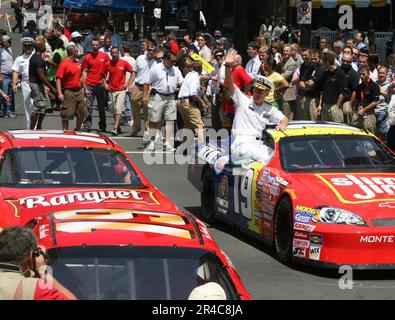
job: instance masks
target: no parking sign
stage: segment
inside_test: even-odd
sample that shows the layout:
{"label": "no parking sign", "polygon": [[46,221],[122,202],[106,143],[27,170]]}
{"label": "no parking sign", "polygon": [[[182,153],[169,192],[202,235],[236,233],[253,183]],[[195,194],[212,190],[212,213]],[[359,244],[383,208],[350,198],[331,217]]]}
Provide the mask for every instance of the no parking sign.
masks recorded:
{"label": "no parking sign", "polygon": [[312,22],[312,2],[310,1],[306,1],[298,0],[296,1],[297,17],[297,23],[300,24],[311,24]]}

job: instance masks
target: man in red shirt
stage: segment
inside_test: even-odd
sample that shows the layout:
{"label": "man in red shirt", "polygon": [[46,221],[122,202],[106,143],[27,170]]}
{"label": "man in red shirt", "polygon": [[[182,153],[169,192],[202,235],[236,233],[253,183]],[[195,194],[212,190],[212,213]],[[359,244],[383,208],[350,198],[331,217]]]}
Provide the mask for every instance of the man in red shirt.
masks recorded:
{"label": "man in red shirt", "polygon": [[78,50],[75,45],[68,45],[67,50],[68,58],[62,61],[59,67],[56,75],[57,79],[56,83],[58,92],[58,99],[62,102],[62,108],[60,114],[62,121],[63,130],[69,130],[69,120],[73,119],[75,114],[77,119],[75,131],[81,130],[82,123],[88,114],[88,112],[83,88],[81,83],[82,69],[78,59]]}
{"label": "man in red shirt", "polygon": [[92,125],[92,113],[93,111],[95,98],[97,99],[99,116],[99,129],[102,133],[106,131],[106,114],[107,96],[103,84],[104,63],[111,61],[109,57],[106,53],[99,51],[100,43],[98,38],[93,38],[91,41],[91,45],[92,51],[86,54],[85,58],[83,59],[82,66],[83,71],[82,84],[86,91],[88,108],[88,115],[84,122],[84,129],[90,132]]}
{"label": "man in red shirt", "polygon": [[126,61],[119,58],[119,47],[112,47],[111,50],[112,61],[105,63],[105,69],[106,75],[103,79],[105,89],[109,92],[111,102],[114,115],[115,125],[114,129],[110,132],[114,135],[118,135],[121,131],[119,124],[123,113],[125,109],[125,104],[126,90],[130,85],[132,78],[131,76],[126,83],[126,72],[132,73],[133,69],[130,64]]}
{"label": "man in red shirt", "polygon": [[[240,55],[236,55],[235,59],[232,66],[232,74],[234,85],[238,87],[245,94],[250,96],[250,90],[253,83],[253,80],[248,74],[242,66],[242,58]],[[235,113],[235,107],[233,103],[229,94],[225,94],[228,92],[228,84],[225,79],[225,93],[223,101],[223,126],[226,128],[231,128],[232,126]]]}

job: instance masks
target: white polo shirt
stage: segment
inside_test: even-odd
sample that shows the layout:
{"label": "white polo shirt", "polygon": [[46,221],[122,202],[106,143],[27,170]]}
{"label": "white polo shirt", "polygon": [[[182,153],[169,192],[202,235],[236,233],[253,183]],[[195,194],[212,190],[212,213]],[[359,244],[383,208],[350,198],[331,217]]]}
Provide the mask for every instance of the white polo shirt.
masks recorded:
{"label": "white polo shirt", "polygon": [[154,65],[151,70],[146,84],[148,84],[159,93],[167,95],[175,93],[177,86],[182,84],[184,80],[182,74],[178,68],[173,66],[169,69],[166,68],[163,63]]}
{"label": "white polo shirt", "polygon": [[187,98],[192,96],[199,95],[198,94],[200,87],[200,78],[199,74],[195,71],[190,71],[186,76],[182,85],[180,89],[179,95],[178,95],[180,99],[185,98]]}
{"label": "white polo shirt", "polygon": [[245,69],[246,71],[252,79],[259,73],[260,65],[261,67],[261,62],[258,55],[256,57],[249,60],[247,64]]}
{"label": "white polo shirt", "polygon": [[258,106],[254,103],[253,99],[243,94],[240,89],[237,88],[232,98],[236,107],[235,116],[232,129],[232,147],[243,143],[256,141],[256,138],[260,138],[262,136],[262,132],[268,123],[272,123],[277,124],[285,118],[284,114],[276,108],[264,102],[262,105]]}
{"label": "white polo shirt", "polygon": [[144,84],[148,81],[150,71],[153,66],[157,64],[157,62],[153,59],[149,60],[146,55],[140,55],[136,60],[135,68],[133,69],[134,71],[137,75],[135,81],[135,83],[143,85]]}

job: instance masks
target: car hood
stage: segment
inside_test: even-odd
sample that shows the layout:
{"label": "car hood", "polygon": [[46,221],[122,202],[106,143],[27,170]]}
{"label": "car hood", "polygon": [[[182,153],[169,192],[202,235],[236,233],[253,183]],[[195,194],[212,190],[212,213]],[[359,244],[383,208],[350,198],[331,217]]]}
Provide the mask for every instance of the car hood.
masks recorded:
{"label": "car hood", "polygon": [[[298,194],[298,203],[301,205],[318,206],[332,206],[353,212],[365,218],[395,218],[395,173],[315,173],[313,174],[300,173],[291,175],[294,181],[289,187],[294,189]],[[306,201],[305,205],[302,201]]]}

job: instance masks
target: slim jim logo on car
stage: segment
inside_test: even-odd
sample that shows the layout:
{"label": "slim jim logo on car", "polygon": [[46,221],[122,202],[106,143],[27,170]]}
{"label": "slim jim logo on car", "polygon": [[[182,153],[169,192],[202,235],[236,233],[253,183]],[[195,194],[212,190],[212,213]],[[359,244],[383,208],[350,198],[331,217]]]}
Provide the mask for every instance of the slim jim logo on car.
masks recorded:
{"label": "slim jim logo on car", "polygon": [[395,175],[391,174],[379,175],[381,174],[367,174],[362,174],[320,174],[316,176],[320,179],[332,189],[342,203],[346,203],[355,204],[369,202],[384,201],[382,200],[390,201],[395,199]]}

